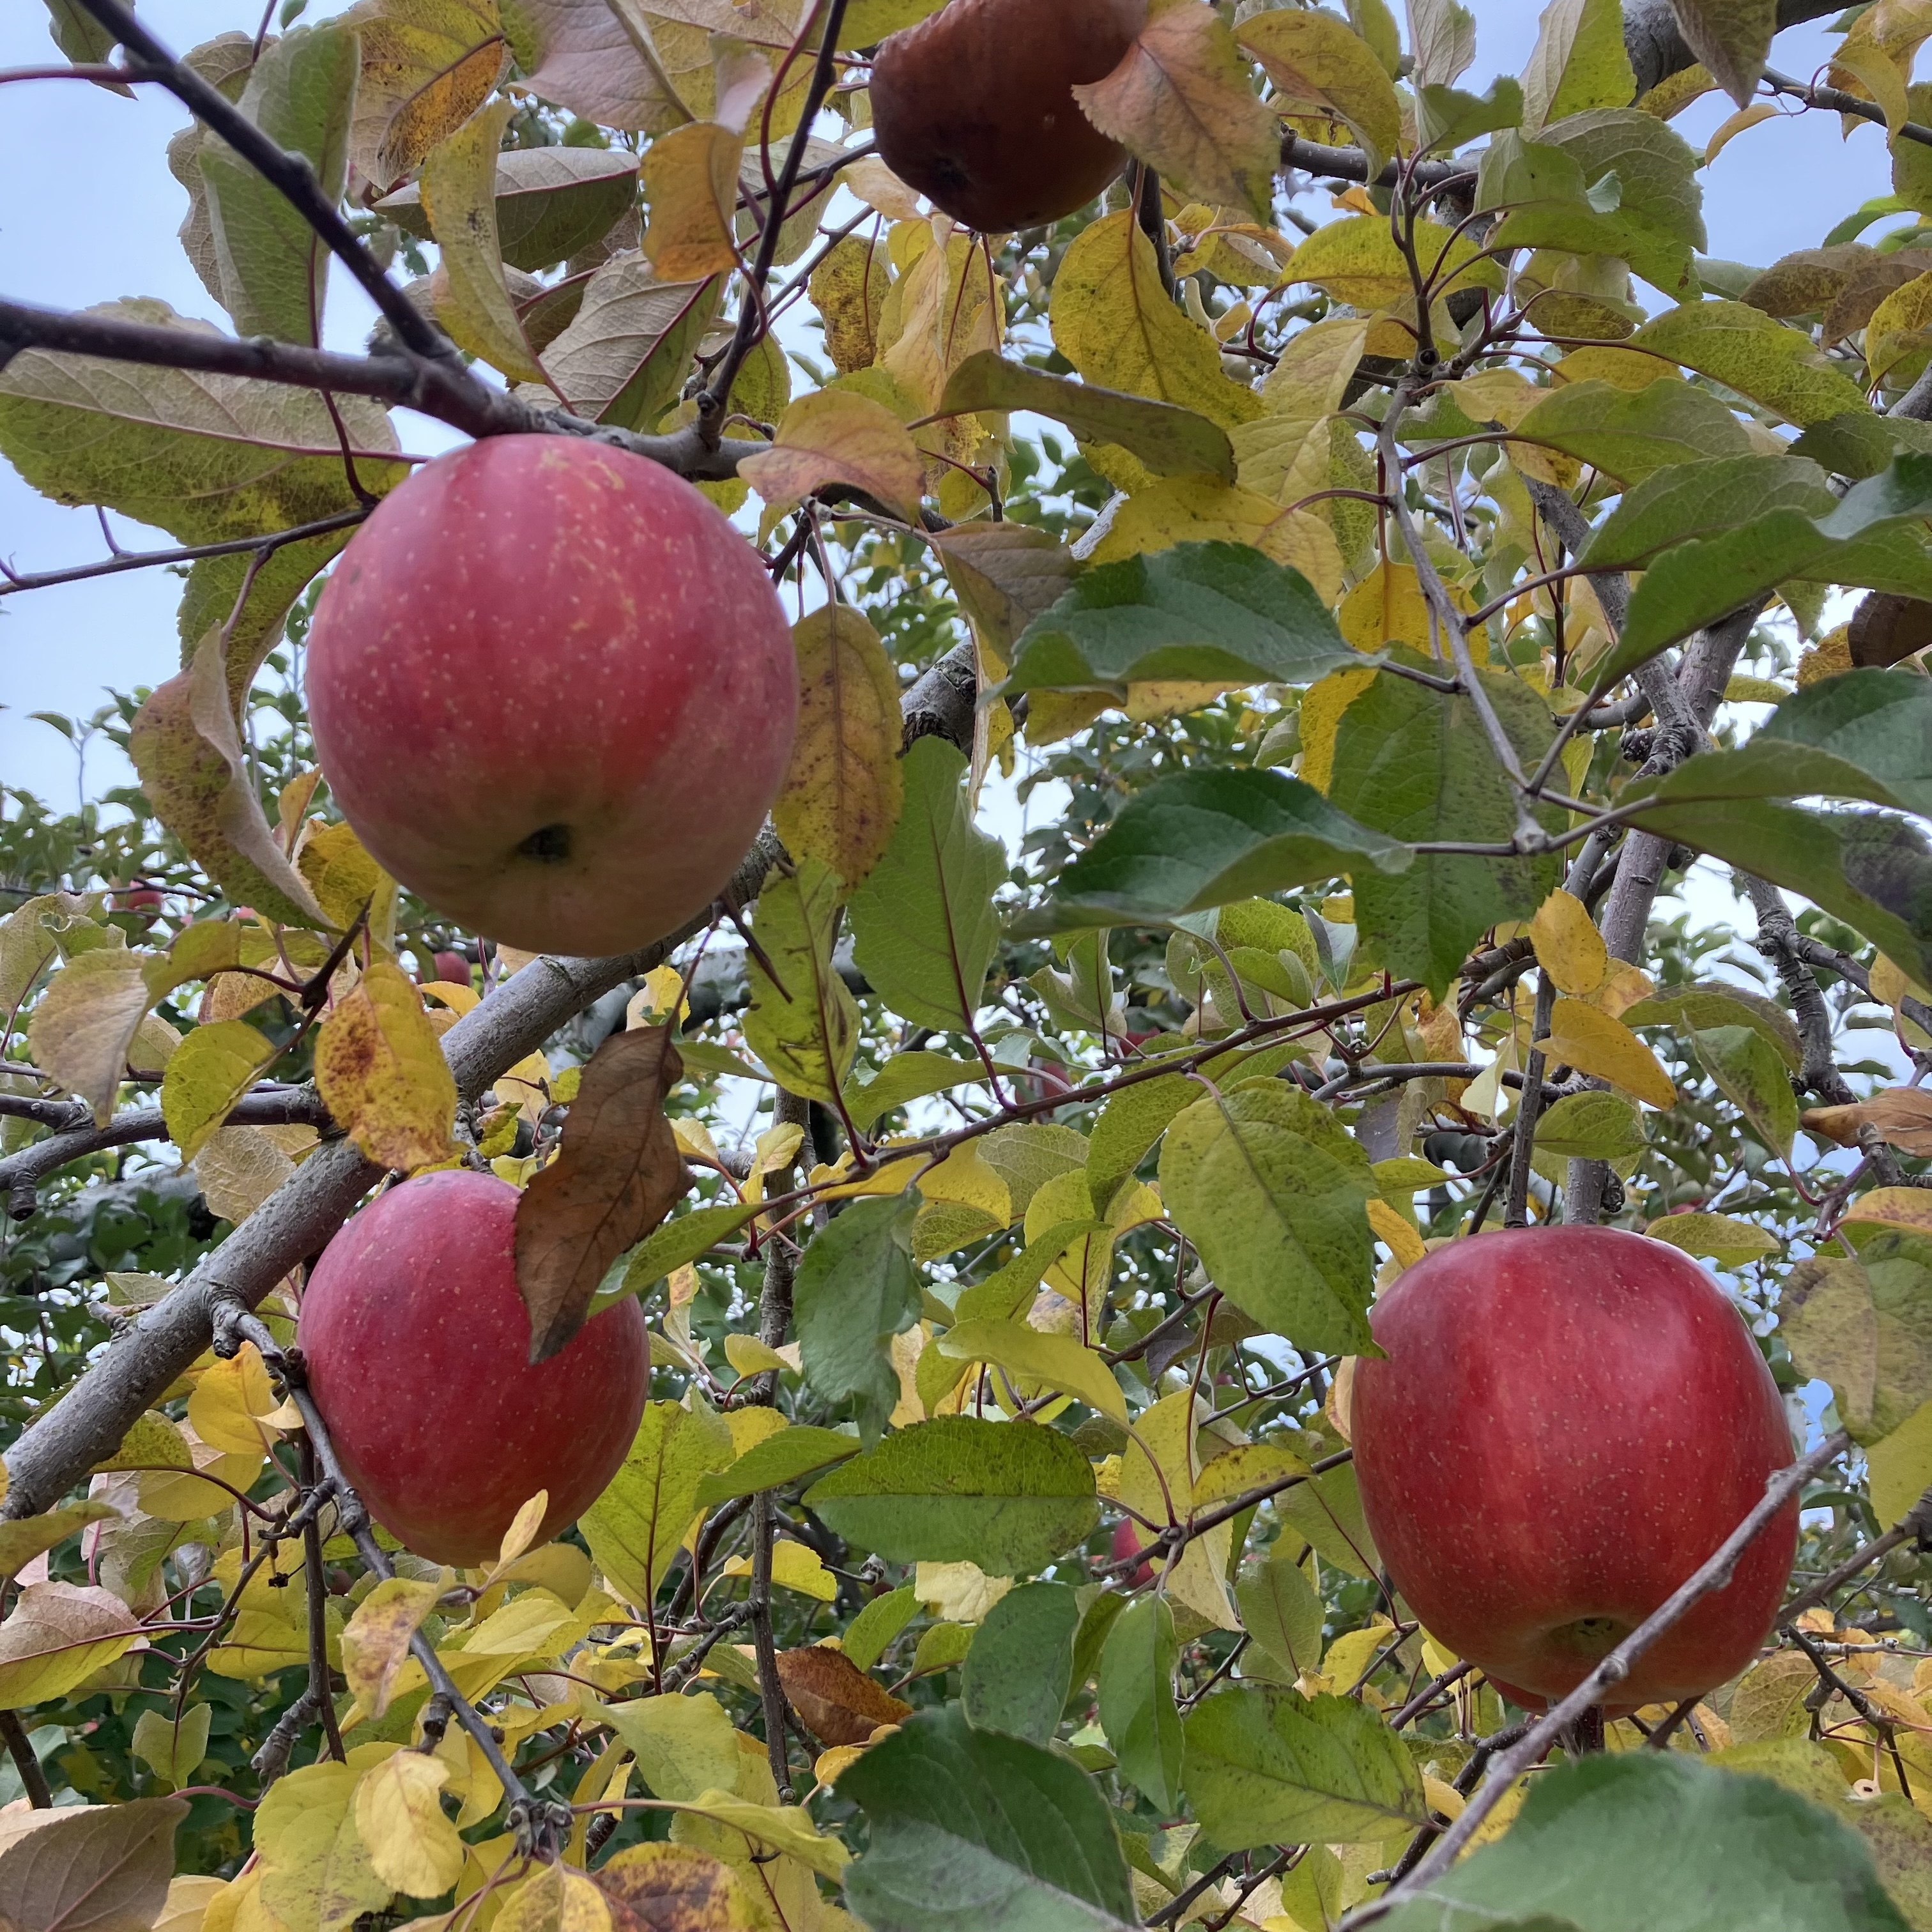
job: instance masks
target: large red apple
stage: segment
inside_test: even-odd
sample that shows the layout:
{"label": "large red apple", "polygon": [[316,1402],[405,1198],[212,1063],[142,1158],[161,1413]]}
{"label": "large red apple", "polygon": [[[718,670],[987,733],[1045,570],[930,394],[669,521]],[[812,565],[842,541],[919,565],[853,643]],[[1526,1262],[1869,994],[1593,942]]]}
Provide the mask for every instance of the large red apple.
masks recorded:
{"label": "large red apple", "polygon": [[416,1553],[464,1566],[494,1558],[519,1508],[540,1489],[549,1492],[542,1538],[568,1526],[603,1492],[631,1447],[648,1390],[649,1351],[644,1317],[633,1298],[590,1322],[559,1354],[536,1366],[530,1364],[530,1324],[515,1285],[513,1243],[518,1190],[492,1176],[452,1169],[413,1179],[386,1193],[345,1225],[316,1264],[302,1302],[297,1334],[310,1384],[345,1473],[375,1517]]}
{"label": "large red apple", "polygon": [[[1437,1641],[1483,1670],[1509,1697],[1532,1710],[1562,1696],[1706,1562],[1763,1496],[1766,1478],[1792,1460],[1792,1441],[1776,1386],[1746,1325],[1709,1276],[1678,1250],[1620,1230],[1555,1227],[1483,1234],[1436,1250],[1404,1272],[1374,1306],[1371,1327],[1387,1360],[1363,1359],[1354,1372],[1351,1420],[1355,1466],[1369,1526],[1394,1585]],[[1749,1546],[1727,1587],[1702,1599],[1636,1662],[1612,1711],[1702,1695],[1748,1664],[1772,1626],[1795,1552],[1798,1510],[1795,1500]]]}
{"label": "large red apple", "polygon": [[754,839],[788,764],[797,701],[794,653],[782,610],[758,554],[706,498],[668,470],[626,453],[566,435],[490,438],[429,464],[386,499],[352,541],[322,593],[310,634],[306,689],[319,759],[338,802],[369,851],[396,878],[458,925],[524,949],[604,956],[636,950],[672,932],[716,898]]}
{"label": "large red apple", "polygon": [[1126,152],[1085,118],[1071,89],[1102,80],[1120,63],[1144,22],[1147,0],[952,0],[939,13],[885,40],[874,62],[868,95],[879,153],[893,172],[955,219],[984,232],[999,232],[1056,220],[1095,199],[1124,166]]}

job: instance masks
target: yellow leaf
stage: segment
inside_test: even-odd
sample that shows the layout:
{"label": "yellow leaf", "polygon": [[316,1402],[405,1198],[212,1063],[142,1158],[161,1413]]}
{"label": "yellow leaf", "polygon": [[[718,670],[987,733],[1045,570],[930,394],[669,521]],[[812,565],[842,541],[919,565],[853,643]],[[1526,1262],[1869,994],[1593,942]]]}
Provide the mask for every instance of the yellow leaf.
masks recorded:
{"label": "yellow leaf", "polygon": [[548,1490],[539,1490],[520,1508],[501,1541],[499,1557],[491,1574],[491,1580],[516,1562],[532,1546],[547,1511],[549,1501]]}
{"label": "yellow leaf", "polygon": [[375,1874],[353,1818],[353,1797],[365,1769],[395,1748],[384,1744],[358,1748],[349,1764],[325,1760],[288,1773],[269,1787],[254,1819],[254,1842],[262,1865],[261,1904],[292,1932],[344,1932],[360,1913],[387,1905],[393,1888]]}
{"label": "yellow leaf", "polygon": [[1398,1210],[1379,1198],[1371,1198],[1366,1204],[1366,1215],[1372,1234],[1389,1249],[1399,1271],[1422,1259],[1426,1251],[1420,1234]]}
{"label": "yellow leaf", "polygon": [[1544,901],[1531,922],[1530,932],[1538,964],[1561,992],[1580,998],[1588,995],[1601,986],[1610,969],[1609,956],[1600,934],[1581,900],[1559,888]]}
{"label": "yellow leaf", "polygon": [[[1358,216],[1325,224],[1299,245],[1284,278],[1292,282],[1311,284],[1357,309],[1370,310],[1413,303],[1413,289],[1407,262],[1396,247],[1386,216]],[[1435,292],[1439,298],[1463,288],[1501,288],[1500,272],[1492,262],[1478,259],[1479,245],[1466,233],[1452,238],[1450,231],[1430,221],[1418,221],[1414,226],[1414,245],[1423,262],[1445,265]]]}
{"label": "yellow leaf", "polygon": [[206,1922],[208,1911],[214,1900],[228,1888],[219,1878],[195,1875],[177,1876],[170,1881],[165,1904],[153,1928],[153,1932],[214,1932]]}
{"label": "yellow leaf", "polygon": [[731,222],[738,194],[738,170],[744,146],[742,134],[710,121],[682,126],[652,141],[642,164],[644,190],[651,216],[643,248],[660,279],[667,282],[694,281],[731,272],[737,260]]}
{"label": "yellow leaf", "polygon": [[836,1838],[820,1835],[808,1814],[800,1808],[762,1805],[723,1790],[712,1789],[702,1792],[691,1808],[708,1818],[736,1830],[757,1844],[792,1856],[822,1876],[837,1882],[850,1857],[844,1846]]}
{"label": "yellow leaf", "polygon": [[[1328,487],[1330,458],[1328,418],[1339,407],[1364,351],[1370,326],[1366,318],[1343,316],[1313,324],[1291,337],[1261,394],[1268,413],[1252,422],[1237,424],[1231,432],[1240,486],[1286,506]],[[1270,22],[1338,26],[1323,15],[1279,12],[1259,16],[1250,28]]]}
{"label": "yellow leaf", "polygon": [[188,1035],[168,1061],[160,1095],[164,1120],[184,1160],[190,1161],[282,1050],[253,1027],[238,1019],[199,1026]]}
{"label": "yellow leaf", "polygon": [[[1188,1390],[1162,1397],[1136,1419],[1130,1441],[1121,1454],[1118,1501],[1157,1526],[1175,1520],[1184,1522],[1195,1504],[1195,1484],[1202,1471],[1194,1438],[1210,1414]],[[1223,1523],[1186,1543],[1178,1562],[1166,1574],[1168,1593],[1216,1628],[1238,1630],[1240,1626],[1228,1597],[1226,1580],[1232,1545],[1232,1523]]]}
{"label": "yellow leaf", "polygon": [[188,1420],[202,1442],[221,1452],[260,1458],[268,1446],[256,1419],[266,1416],[278,1406],[262,1357],[254,1342],[245,1341],[232,1359],[218,1358],[201,1374],[188,1400]]}
{"label": "yellow leaf", "polygon": [[[829,1604],[836,1598],[838,1582],[815,1553],[802,1544],[788,1539],[774,1542],[772,1556],[772,1581],[781,1586]],[[750,1559],[741,1556],[730,1558],[724,1568],[727,1576],[749,1576],[752,1571]]]}
{"label": "yellow leaf", "polygon": [[1251,545],[1276,562],[1292,566],[1306,577],[1326,603],[1340,594],[1345,572],[1331,527],[1324,518],[1308,510],[1285,511],[1276,503],[1246,489],[1226,487],[1200,476],[1164,478],[1136,490],[1118,510],[1091,558],[1095,564],[1114,562],[1130,555],[1156,553],[1183,542],[1224,541]]}
{"label": "yellow leaf", "polygon": [[1210,332],[1192,321],[1165,294],[1152,244],[1130,212],[1106,216],[1085,229],[1069,248],[1053,284],[1050,323],[1055,345],[1087,382],[1189,407],[1226,428],[1263,414],[1261,400],[1222,371],[1220,348]]}
{"label": "yellow leaf", "polygon": [[[1896,382],[1904,381],[1924,368],[1928,352],[1932,350],[1932,273],[1918,277],[1886,296],[1869,319],[1864,332],[1868,375],[1874,383],[1889,376]],[[1805,682],[1800,664],[1800,686]]]}
{"label": "yellow leaf", "polygon": [[784,1360],[772,1348],[756,1338],[741,1333],[726,1335],[722,1346],[728,1363],[742,1377],[784,1369]]}
{"label": "yellow leaf", "polygon": [[1872,1506],[1880,1522],[1888,1526],[1900,1522],[1926,1488],[1932,1486],[1932,1401],[1922,1405],[1888,1436],[1866,1448]]}
{"label": "yellow leaf", "polygon": [[457,1098],[454,1081],[414,983],[396,966],[380,962],[370,967],[321,1028],[316,1036],[315,1072],[317,1086],[332,1114],[369,1159],[386,1168],[404,1172],[442,1160],[455,1150],[452,1135]]}
{"label": "yellow leaf", "polygon": [[522,1884],[500,1894],[502,1903],[491,1932],[610,1932],[611,1916],[602,1892],[587,1876],[560,1863],[539,1865]]}
{"label": "yellow leaf", "polygon": [[1045,1333],[1019,1322],[968,1321],[938,1336],[934,1346],[947,1358],[964,1362],[982,1361],[1001,1368],[1022,1384],[1037,1384],[1074,1396],[1091,1408],[1124,1424],[1128,1418],[1124,1397],[1111,1371],[1096,1354],[1072,1335]]}
{"label": "yellow leaf", "polygon": [[56,1085],[88,1102],[98,1125],[105,1125],[112,1114],[115,1096],[126,1070],[128,1048],[152,1000],[140,955],[106,945],[75,955],[56,973],[36,1004],[28,1028],[28,1044],[36,1065]]}
{"label": "yellow leaf", "polygon": [[380,949],[392,950],[398,885],[380,868],[345,821],[331,824],[312,819],[304,829],[295,854],[297,869],[309,884],[331,924],[343,932],[366,915],[366,928]]}
{"label": "yellow leaf", "polygon": [[52,1582],[30,1586],[20,1593],[0,1630],[0,1710],[15,1710],[53,1701],[143,1641],[137,1620],[127,1606],[105,1588]]}
{"label": "yellow leaf", "polygon": [[466,1848],[441,1806],[440,1794],[449,1774],[450,1766],[437,1756],[406,1750],[398,1751],[364,1775],[354,1794],[355,1823],[376,1876],[398,1891],[418,1898],[434,1898],[452,1887],[463,1868]]}
{"label": "yellow leaf", "polygon": [[1372,685],[1376,675],[1372,670],[1335,671],[1310,687],[1303,697],[1299,713],[1302,749],[1299,775],[1304,782],[1325,794],[1333,776],[1334,749],[1341,718],[1348,705]]}
{"label": "yellow leaf", "polygon": [[1190,195],[1215,206],[1244,208],[1264,224],[1270,217],[1274,176],[1280,166],[1280,143],[1275,112],[1258,100],[1239,47],[1220,14],[1190,0],[1152,0],[1145,25],[1126,56],[1105,79],[1073,88],[1074,97],[1088,118]]}
{"label": "yellow leaf", "polygon": [[346,16],[361,39],[362,64],[352,132],[351,158],[360,173],[383,191],[412,170],[488,98],[504,64],[504,37],[494,0],[364,0]]}
{"label": "yellow leaf", "polygon": [[514,102],[500,99],[486,106],[434,149],[423,165],[419,181],[422,205],[440,254],[448,292],[437,308],[437,320],[458,344],[515,381],[542,382],[544,376],[509,296],[504,275],[496,207],[496,171],[503,131],[517,110]]}
{"label": "yellow leaf", "polygon": [[1285,111],[1317,112],[1343,122],[1380,164],[1394,157],[1401,138],[1401,108],[1389,76],[1366,42],[1332,15],[1277,9],[1257,15],[1237,27],[1236,38],[1258,58],[1276,89],[1278,105]]}
{"label": "yellow leaf", "polygon": [[1779,110],[1768,102],[1756,102],[1728,117],[1713,133],[1706,144],[1702,165],[1708,168],[1714,163],[1720,152],[1738,134],[1768,119],[1779,117]]}
{"label": "yellow leaf", "polygon": [[[1344,639],[1355,650],[1371,654],[1391,644],[1404,644],[1425,656],[1449,656],[1450,647],[1432,630],[1431,607],[1422,592],[1419,578],[1412,565],[1380,562],[1342,601],[1336,621]],[[1464,615],[1472,614],[1476,606],[1460,585],[1445,586],[1450,603]],[[1487,662],[1486,641],[1480,628],[1469,635],[1472,657],[1479,665]]]}
{"label": "yellow leaf", "polygon": [[1625,51],[1618,0],[1553,0],[1540,16],[1538,35],[1523,76],[1525,131],[1540,132],[1547,124],[1594,109],[1625,106],[1636,92],[1636,77]]}
{"label": "yellow leaf", "polygon": [[1666,1110],[1676,1105],[1677,1094],[1669,1076],[1648,1047],[1623,1023],[1577,1000],[1558,999],[1552,1013],[1551,1034],[1533,1043],[1541,1048],[1550,1065],[1562,1064],[1606,1080],[1652,1107]]}
{"label": "yellow leaf", "polygon": [[902,808],[903,778],[899,760],[903,733],[898,674],[875,631],[862,613],[848,604],[830,604],[801,620],[793,632],[800,688],[798,725],[785,782],[772,808],[773,825],[793,857],[817,856],[838,876],[848,893],[862,882],[881,856]]}
{"label": "yellow leaf", "polygon": [[867,494],[908,521],[915,520],[923,483],[923,464],[910,435],[897,417],[882,404],[849,391],[821,390],[801,398],[788,406],[772,448],[744,460],[739,471],[775,512],[794,508],[812,491],[841,483]]}
{"label": "yellow leaf", "polygon": [[878,355],[879,324],[890,277],[886,253],[872,237],[850,235],[835,244],[810,276],[809,292],[812,303],[824,324],[826,350],[836,370],[844,374],[871,367]]}
{"label": "yellow leaf", "polygon": [[341,1642],[343,1669],[350,1690],[371,1718],[380,1719],[388,1709],[400,1670],[409,1655],[410,1641],[451,1582],[450,1573],[446,1570],[436,1580],[419,1580],[399,1576],[380,1581],[356,1609],[344,1630]]}

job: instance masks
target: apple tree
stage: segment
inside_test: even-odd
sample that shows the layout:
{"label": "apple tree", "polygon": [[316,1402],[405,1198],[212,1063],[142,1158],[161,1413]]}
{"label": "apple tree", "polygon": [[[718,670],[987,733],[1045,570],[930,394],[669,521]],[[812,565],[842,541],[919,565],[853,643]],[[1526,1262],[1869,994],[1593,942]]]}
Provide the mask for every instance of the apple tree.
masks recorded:
{"label": "apple tree", "polygon": [[[126,748],[140,788],[0,811],[0,1928],[183,1932],[786,1932],[1119,1928],[1932,1928],[1932,100],[1911,74],[1932,16],[1910,0],[1852,8],[1828,73],[1788,77],[1773,43],[1815,0],[1551,0],[1520,77],[1465,87],[1481,22],[1456,0],[362,0],[330,17],[295,0],[180,50],[126,0],[50,0],[47,59],[0,82],[172,95],[184,249],[229,328],[139,296],[76,314],[0,299],[0,452],[33,489],[100,512],[111,554],[79,569],[8,560],[0,596],[127,569],[182,576],[177,638],[152,640],[152,682],[57,730]],[[1698,167],[1735,140],[1778,167],[1778,116],[1814,111],[1889,151],[1894,194],[1748,268],[1705,232]],[[364,353],[323,345],[347,284],[378,316]],[[1736,104],[1700,154],[1672,122],[1708,94]],[[427,417],[462,444],[430,463],[406,450]]]}

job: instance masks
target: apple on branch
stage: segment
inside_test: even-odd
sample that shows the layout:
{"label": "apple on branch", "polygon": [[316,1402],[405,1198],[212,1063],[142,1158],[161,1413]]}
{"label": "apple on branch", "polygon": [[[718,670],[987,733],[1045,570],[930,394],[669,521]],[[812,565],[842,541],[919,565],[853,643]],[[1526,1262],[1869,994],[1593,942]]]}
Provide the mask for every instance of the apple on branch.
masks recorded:
{"label": "apple on branch", "polygon": [[567,1526],[604,1491],[631,1448],[648,1390],[650,1356],[643,1314],[632,1298],[591,1320],[556,1356],[532,1366],[529,1316],[516,1287],[513,1244],[518,1190],[493,1176],[452,1169],[420,1176],[386,1192],[346,1224],[316,1264],[302,1299],[297,1330],[310,1387],[346,1476],[376,1520],[416,1554],[456,1565],[474,1564],[494,1557],[522,1504],[541,1489],[550,1496],[538,1540]]}
{"label": "apple on branch", "polygon": [[[1360,1360],[1354,1376],[1350,1426],[1364,1512],[1392,1582],[1431,1634],[1526,1708],[1539,1709],[1576,1687],[1602,1658],[1701,1567],[1763,1496],[1767,1480],[1792,1460],[1786,1414],[1768,1366],[1740,1316],[1708,1275],[1678,1250],[1621,1230],[1567,1226],[1485,1234],[1440,1247],[1406,1270],[1375,1304],[1371,1326],[1386,1358]],[[1611,1714],[1702,1696],[1746,1666],[1770,1630],[1794,1557],[1799,1510],[1795,1500],[1747,1548],[1728,1586],[1705,1597],[1638,1659]]]}
{"label": "apple on branch", "polygon": [[788,768],[798,699],[790,632],[761,560],[698,490],[656,464],[566,435],[493,437],[432,463],[386,498],[351,542],[320,598],[310,638],[306,689],[318,758],[338,804],[370,853],[397,879],[458,925],[522,949],[598,956],[633,951],[669,934],[716,898],[753,842]]}

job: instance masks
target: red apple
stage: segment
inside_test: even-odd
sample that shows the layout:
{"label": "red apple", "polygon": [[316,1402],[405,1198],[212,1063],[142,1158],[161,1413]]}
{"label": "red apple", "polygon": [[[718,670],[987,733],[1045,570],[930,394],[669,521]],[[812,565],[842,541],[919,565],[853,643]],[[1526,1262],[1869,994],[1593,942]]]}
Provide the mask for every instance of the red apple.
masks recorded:
{"label": "red apple", "polygon": [[110,899],[110,910],[114,912],[152,916],[159,914],[164,908],[164,897],[160,890],[151,886],[139,885],[115,889]]}
{"label": "red apple", "polygon": [[885,40],[874,60],[869,91],[874,131],[881,157],[896,174],[956,220],[984,232],[1000,232],[1056,220],[1094,200],[1124,167],[1126,152],[1084,117],[1071,89],[1105,79],[1124,58],[1145,20],[1146,0],[952,0],[938,13]]}
{"label": "red apple", "polygon": [[[1112,1561],[1119,1563],[1133,1556],[1152,1536],[1152,1532],[1144,1532],[1142,1526],[1130,1519],[1124,1519],[1114,1529],[1111,1546]],[[1138,1588],[1151,1582],[1154,1574],[1151,1562],[1142,1562],[1132,1573],[1127,1587]]]}
{"label": "red apple", "polygon": [[376,1519],[419,1556],[461,1566],[490,1561],[521,1505],[541,1489],[550,1496],[540,1537],[548,1538],[574,1520],[608,1485],[632,1444],[647,1393],[650,1370],[645,1320],[634,1298],[595,1318],[555,1358],[532,1366],[530,1321],[515,1286],[513,1244],[518,1190],[492,1176],[452,1169],[415,1178],[386,1192],[345,1225],[316,1263],[302,1302],[297,1334],[311,1385],[345,1473]]}
{"label": "red apple", "polygon": [[373,856],[398,880],[456,923],[522,949],[604,956],[636,950],[674,931],[717,896],[754,841],[788,766],[797,704],[794,655],[782,610],[758,555],[709,500],[667,470],[622,452],[566,435],[488,439],[426,466],[388,497],[352,539],[322,593],[310,635],[306,690],[319,759],[341,809]]}
{"label": "red apple", "polygon": [[463,954],[454,951],[443,950],[433,953],[428,971],[422,975],[424,983],[443,983],[459,986],[470,985],[471,980],[470,964]]}
{"label": "red apple", "polygon": [[[1555,1227],[1485,1234],[1434,1250],[1404,1272],[1375,1305],[1371,1327],[1388,1359],[1360,1360],[1354,1376],[1351,1420],[1356,1471],[1369,1527],[1394,1585],[1438,1642],[1481,1668],[1510,1699],[1532,1710],[1563,1695],[1705,1562],[1763,1496],[1766,1478],[1792,1460],[1792,1439],[1774,1380],[1744,1322],[1708,1276],[1677,1250],[1620,1230]],[[1637,1661],[1612,1712],[1702,1695],[1745,1667],[1771,1628],[1795,1553],[1798,1507],[1794,1500],[1747,1549],[1728,1587],[1702,1599]]]}

